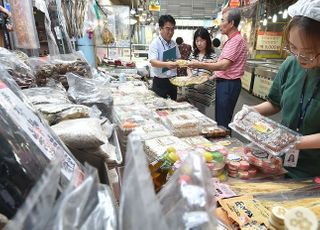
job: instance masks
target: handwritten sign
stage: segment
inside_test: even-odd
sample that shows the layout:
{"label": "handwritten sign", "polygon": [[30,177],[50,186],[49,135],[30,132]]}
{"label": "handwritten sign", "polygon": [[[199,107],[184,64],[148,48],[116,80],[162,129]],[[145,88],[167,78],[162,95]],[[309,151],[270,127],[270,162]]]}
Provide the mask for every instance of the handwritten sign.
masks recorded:
{"label": "handwritten sign", "polygon": [[282,32],[278,32],[262,31],[258,31],[257,41],[256,46],[256,50],[272,50],[276,51],[281,49],[282,39]]}

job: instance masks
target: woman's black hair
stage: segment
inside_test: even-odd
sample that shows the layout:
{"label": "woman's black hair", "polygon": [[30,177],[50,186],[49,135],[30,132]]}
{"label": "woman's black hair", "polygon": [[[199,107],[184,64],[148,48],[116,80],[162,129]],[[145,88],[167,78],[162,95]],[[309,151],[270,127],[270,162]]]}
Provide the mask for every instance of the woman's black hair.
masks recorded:
{"label": "woman's black hair", "polygon": [[194,56],[197,56],[199,53],[200,52],[196,45],[196,41],[197,37],[199,37],[205,40],[206,40],[206,56],[209,57],[213,51],[212,46],[210,35],[207,29],[203,28],[204,27],[200,27],[195,31],[194,36],[193,43],[194,53],[193,51]]}

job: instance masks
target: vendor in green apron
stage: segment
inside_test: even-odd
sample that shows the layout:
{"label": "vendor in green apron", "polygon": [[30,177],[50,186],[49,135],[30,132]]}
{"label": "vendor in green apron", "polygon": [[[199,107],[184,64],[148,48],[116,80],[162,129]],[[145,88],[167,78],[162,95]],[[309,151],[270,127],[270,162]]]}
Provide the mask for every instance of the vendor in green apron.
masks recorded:
{"label": "vendor in green apron", "polygon": [[[253,107],[257,111],[262,115],[269,116],[281,111],[282,119],[282,124],[302,134],[301,140],[297,142],[295,146],[294,156],[288,156],[291,152],[287,153],[284,159],[284,165],[291,166],[286,168],[288,171],[288,176],[294,178],[306,178],[320,176],[320,41],[320,0],[300,0],[288,8],[288,13],[292,18],[287,27],[285,36],[286,40],[286,45],[285,49],[290,55],[281,66],[268,95],[267,101]],[[295,164],[291,164],[294,159]]]}

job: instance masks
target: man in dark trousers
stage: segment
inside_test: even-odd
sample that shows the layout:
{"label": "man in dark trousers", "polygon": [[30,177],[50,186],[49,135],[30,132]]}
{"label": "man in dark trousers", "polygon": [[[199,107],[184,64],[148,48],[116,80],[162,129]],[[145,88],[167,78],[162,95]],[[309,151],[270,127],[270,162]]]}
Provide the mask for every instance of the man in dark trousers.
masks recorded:
{"label": "man in dark trousers", "polygon": [[188,65],[191,68],[203,68],[215,71],[214,78],[216,78],[216,99],[215,118],[218,124],[228,128],[228,124],[231,122],[234,109],[241,90],[241,78],[244,74],[244,70],[247,57],[247,44],[245,40],[241,35],[237,28],[241,19],[240,9],[227,9],[223,14],[220,26],[221,33],[227,35],[228,39],[224,44],[221,53],[217,62],[213,63],[193,62]]}
{"label": "man in dark trousers", "polygon": [[174,18],[170,15],[162,15],[159,19],[160,35],[153,40],[149,47],[148,55],[148,59],[151,64],[150,74],[153,79],[152,89],[157,95],[161,97],[166,98],[170,97],[171,99],[176,100],[177,96],[177,87],[171,84],[169,80],[171,78],[177,76],[177,64],[175,60],[181,57],[178,47],[172,39],[174,32],[176,23]]}

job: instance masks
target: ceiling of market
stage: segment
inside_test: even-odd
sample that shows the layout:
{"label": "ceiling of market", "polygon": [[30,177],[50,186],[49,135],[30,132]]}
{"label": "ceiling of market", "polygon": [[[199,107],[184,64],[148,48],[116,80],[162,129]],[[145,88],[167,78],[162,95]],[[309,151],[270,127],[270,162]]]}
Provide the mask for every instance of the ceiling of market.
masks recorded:
{"label": "ceiling of market", "polygon": [[[194,18],[212,18],[213,15],[218,12],[220,8],[224,1],[225,0],[183,0],[185,1],[177,0],[160,0],[161,8],[160,14],[170,14],[177,18],[187,18],[185,17]],[[143,0],[111,0],[112,3],[118,5],[127,5],[131,7],[137,8],[137,7],[146,2]]]}

